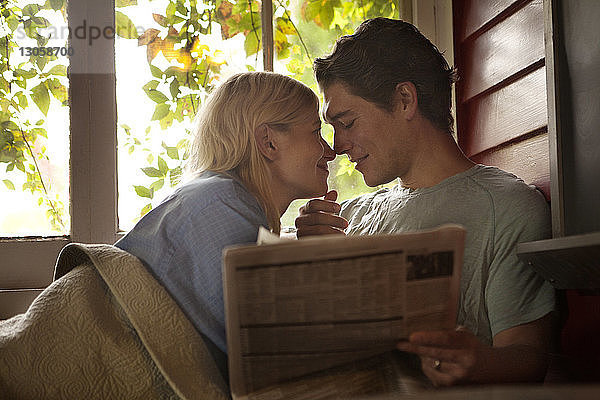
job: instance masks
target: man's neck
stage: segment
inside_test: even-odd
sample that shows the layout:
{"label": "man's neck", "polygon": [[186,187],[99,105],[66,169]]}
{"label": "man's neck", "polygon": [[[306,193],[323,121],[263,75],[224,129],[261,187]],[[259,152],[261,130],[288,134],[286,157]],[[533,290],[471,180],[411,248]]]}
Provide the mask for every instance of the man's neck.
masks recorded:
{"label": "man's neck", "polygon": [[411,169],[403,176],[399,177],[402,186],[412,189],[431,187],[436,185],[448,178],[472,168],[476,164],[468,159],[460,149],[450,134],[442,131],[433,131],[428,133],[421,142]]}

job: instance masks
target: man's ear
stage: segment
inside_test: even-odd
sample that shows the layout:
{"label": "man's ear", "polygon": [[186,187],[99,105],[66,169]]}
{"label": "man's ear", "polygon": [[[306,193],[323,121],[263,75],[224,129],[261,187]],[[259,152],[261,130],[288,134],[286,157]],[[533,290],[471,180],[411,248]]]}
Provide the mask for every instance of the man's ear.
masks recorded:
{"label": "man's ear", "polygon": [[257,144],[259,150],[263,156],[272,161],[276,159],[277,153],[277,145],[275,141],[274,135],[274,131],[266,124],[262,124],[256,128],[254,132],[255,140]]}
{"label": "man's ear", "polygon": [[411,82],[402,82],[397,84],[395,89],[394,98],[396,110],[402,112],[407,119],[412,119],[417,111],[418,109],[418,100],[417,93],[415,85]]}

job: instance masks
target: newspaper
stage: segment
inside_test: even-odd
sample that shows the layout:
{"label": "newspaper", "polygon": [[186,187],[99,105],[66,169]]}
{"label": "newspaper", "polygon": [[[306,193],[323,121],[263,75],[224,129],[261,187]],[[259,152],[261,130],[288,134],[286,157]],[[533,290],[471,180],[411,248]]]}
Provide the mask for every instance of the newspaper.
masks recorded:
{"label": "newspaper", "polygon": [[238,246],[225,249],[223,273],[230,381],[233,399],[297,399],[336,398],[406,390],[406,380],[401,377],[406,364],[400,360],[394,345],[415,330],[452,329],[455,325],[464,245],[465,229],[457,225],[444,225],[436,229],[392,235],[360,236],[349,237],[334,235],[284,241],[256,246]]}

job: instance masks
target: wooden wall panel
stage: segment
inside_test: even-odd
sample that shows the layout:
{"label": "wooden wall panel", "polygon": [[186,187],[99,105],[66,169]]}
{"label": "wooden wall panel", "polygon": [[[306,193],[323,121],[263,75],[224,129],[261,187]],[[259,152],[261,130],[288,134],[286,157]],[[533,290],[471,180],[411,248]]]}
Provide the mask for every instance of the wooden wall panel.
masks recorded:
{"label": "wooden wall panel", "polygon": [[55,238],[53,239],[12,240],[2,243],[3,249],[6,253],[0,261],[0,289],[43,288],[51,283],[57,257],[61,249],[71,241],[67,238]]}
{"label": "wooden wall panel", "polygon": [[461,44],[459,70],[461,77],[459,96],[459,101],[463,102],[514,75],[527,67],[544,58],[544,39],[543,6],[542,0],[533,0],[510,16],[471,41]]}
{"label": "wooden wall panel", "polygon": [[498,147],[471,157],[472,160],[482,164],[496,166],[506,171],[513,173],[522,179],[527,183],[532,184],[539,188],[543,192],[547,199],[550,199],[550,193],[549,178],[550,174],[549,165],[548,136],[547,132],[543,132],[535,136],[503,146]]}
{"label": "wooden wall panel", "polygon": [[543,191],[548,200],[550,196],[550,179],[548,121],[544,35],[544,0],[466,0],[455,2],[454,14],[455,34],[455,61],[459,71],[460,80],[457,85],[457,133],[459,145],[472,160],[483,164],[496,166],[518,176],[528,183],[533,184]]}
{"label": "wooden wall panel", "polygon": [[16,290],[12,291],[0,290],[0,320],[9,318],[15,315],[25,312],[33,301],[43,290],[30,289],[32,290]]}
{"label": "wooden wall panel", "polygon": [[459,144],[467,156],[476,154],[547,126],[546,86],[545,67],[542,66],[530,74],[498,90],[472,100],[466,103],[461,109],[466,116],[463,128],[465,134],[460,136]]}
{"label": "wooden wall panel", "polygon": [[456,1],[457,12],[462,13],[461,18],[464,19],[464,23],[459,28],[457,34],[458,39],[462,41],[482,27],[513,4],[518,3],[518,0],[465,0],[463,1]]}

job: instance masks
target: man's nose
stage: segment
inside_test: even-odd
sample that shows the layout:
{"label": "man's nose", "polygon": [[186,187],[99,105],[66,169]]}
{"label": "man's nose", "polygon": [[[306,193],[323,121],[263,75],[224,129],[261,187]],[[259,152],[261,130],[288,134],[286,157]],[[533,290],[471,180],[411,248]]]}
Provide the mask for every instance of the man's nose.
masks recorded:
{"label": "man's nose", "polygon": [[334,150],[336,154],[341,155],[347,153],[348,151],[351,147],[351,143],[339,133],[338,129],[334,130],[334,145],[333,150]]}

